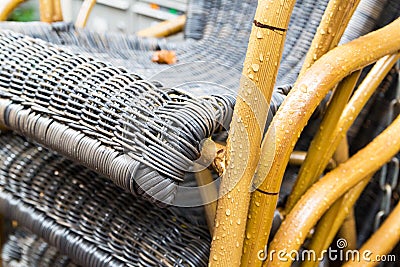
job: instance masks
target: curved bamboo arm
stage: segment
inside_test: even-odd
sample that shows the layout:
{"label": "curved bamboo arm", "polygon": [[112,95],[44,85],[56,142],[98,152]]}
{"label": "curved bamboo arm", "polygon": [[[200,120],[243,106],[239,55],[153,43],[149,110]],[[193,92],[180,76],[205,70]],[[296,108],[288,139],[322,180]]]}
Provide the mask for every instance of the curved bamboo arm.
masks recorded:
{"label": "curved bamboo arm", "polygon": [[[228,139],[226,161],[227,165],[225,174],[222,179],[220,193],[221,198],[218,200],[215,227],[211,248],[209,266],[239,266],[241,262],[244,236],[250,195],[251,182],[259,159],[261,138],[264,131],[267,114],[286,35],[286,31],[295,0],[259,0],[250,37],[249,44],[243,69],[243,78],[241,82],[230,128],[230,135]],[[249,250],[245,249],[244,261],[246,261],[246,254]]]}
{"label": "curved bamboo arm", "polygon": [[314,167],[319,165],[320,154],[330,146],[325,144],[334,138],[334,133],[341,115],[351,95],[361,73],[361,71],[359,70],[354,72],[349,76],[343,79],[339,84],[333,95],[320,126],[311,143],[304,163],[301,167],[296,181],[290,194],[285,207],[285,213],[289,213],[292,208],[309,187],[315,182],[322,173],[318,171],[326,167],[321,165],[319,169]]}
{"label": "curved bamboo arm", "polygon": [[[350,261],[343,265],[343,267],[360,267],[375,266],[379,264],[378,258],[389,253],[396,245],[400,240],[400,204],[398,204],[381,226],[360,249],[360,256],[361,262],[357,261]],[[361,256],[366,254],[366,260]],[[369,258],[372,261],[365,261]],[[398,258],[394,259],[398,262]]]}
{"label": "curved bamboo arm", "polygon": [[[326,140],[333,140],[333,143],[322,143],[317,145],[323,147],[313,160],[310,158],[308,163],[312,164],[317,158],[319,162],[325,162],[325,157],[321,161],[321,154],[328,157],[336,148],[341,137],[345,138],[345,134],[365,104],[398,59],[400,55],[396,55],[386,56],[378,61],[361,84],[354,97],[350,101],[349,105],[345,108],[344,116],[342,116],[337,124],[335,129],[331,129],[323,135]],[[367,184],[364,180],[335,203],[325,215],[321,219],[317,227],[309,247],[310,250],[314,250],[318,254],[323,250],[328,248],[344,220]],[[301,266],[306,267],[317,266],[319,262],[306,262]],[[321,171],[322,167],[318,165],[308,173],[312,175],[315,170]],[[350,108],[353,113],[348,113]],[[359,105],[353,105],[356,101]],[[299,176],[299,181],[303,178]],[[313,174],[318,174],[318,171]]]}
{"label": "curved bamboo arm", "polygon": [[183,30],[186,21],[186,17],[184,14],[173,19],[161,22],[157,24],[147,28],[139,31],[136,33],[138,36],[145,37],[149,37],[160,38],[169,36],[179,32]]}
{"label": "curved bamboo arm", "polygon": [[7,1],[2,1],[0,4],[0,21],[4,21],[7,20],[8,17],[11,12],[19,5],[24,2],[26,1],[24,0],[5,0]]}
{"label": "curved bamboo arm", "polygon": [[[312,186],[300,200],[288,215],[276,234],[270,246],[270,250],[279,251],[284,250],[289,251],[298,250],[305,239],[308,233],[320,218],[337,199],[346,192],[367,177],[370,176],[395,155],[400,149],[400,136],[398,133],[400,130],[400,116],[398,116],[391,125],[370,143],[347,161],[332,171]],[[275,257],[268,260],[268,266],[280,267],[285,266],[290,266],[291,262],[289,257],[287,262],[282,261]]]}
{"label": "curved bamboo arm", "polygon": [[40,21],[50,23],[58,21],[62,21],[63,19],[62,13],[60,0],[41,0],[39,1],[40,13]]}
{"label": "curved bamboo arm", "polygon": [[96,0],[84,0],[84,1],[80,9],[75,23],[75,27],[78,28],[83,28],[85,27],[91,12],[96,2]]}
{"label": "curved bamboo arm", "polygon": [[[400,48],[400,18],[385,27],[341,46],[337,47],[326,54],[313,64],[310,68],[297,82],[274,117],[262,144],[260,165],[255,176],[256,183],[262,183],[258,190],[253,193],[247,226],[247,234],[250,238],[246,240],[257,251],[264,248],[268,238],[283,176],[291,153],[304,127],[317,106],[328,92],[332,88],[342,79],[352,72],[368,65],[385,55],[397,52]],[[275,153],[270,153],[271,141],[275,142]],[[269,167],[267,162],[272,162]]]}

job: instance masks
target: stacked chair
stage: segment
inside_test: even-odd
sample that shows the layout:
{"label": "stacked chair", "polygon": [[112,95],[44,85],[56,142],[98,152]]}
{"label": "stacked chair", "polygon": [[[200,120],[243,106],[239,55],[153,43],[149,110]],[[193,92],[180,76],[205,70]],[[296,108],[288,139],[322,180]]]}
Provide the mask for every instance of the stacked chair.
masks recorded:
{"label": "stacked chair", "polygon": [[[0,134],[0,212],[6,221],[15,221],[1,252],[4,266],[207,266],[212,238],[207,227],[204,207],[190,204],[190,200],[202,198],[199,192],[180,192],[181,185],[191,187],[197,183],[190,167],[201,156],[201,141],[208,138],[225,141],[234,109],[237,90],[257,2],[253,0],[190,0],[184,32],[185,41],[172,43],[166,39],[145,38],[117,33],[98,33],[63,22],[0,22],[0,124],[8,128]],[[290,22],[275,89],[271,101],[270,114],[274,115],[295,82],[329,0],[297,0]],[[398,70],[393,67],[348,133],[350,153],[355,153],[388,125],[383,116],[390,116],[390,102],[398,96]],[[400,15],[400,2],[392,0],[362,0],[341,40],[345,43],[391,22]],[[364,243],[376,229],[377,216],[385,198],[381,186],[384,175],[398,173],[395,157],[392,164],[376,174],[355,206],[359,244]],[[296,146],[296,150],[307,150],[326,107],[320,104]],[[287,167],[277,206],[283,207],[300,168],[294,164]],[[152,54],[159,50],[175,51],[179,66],[159,65],[151,61]],[[206,83],[201,87],[180,86],[194,77],[200,81],[211,81],[222,86],[216,91]],[[398,200],[400,189],[396,183],[387,209],[391,209]],[[217,180],[218,174],[213,170],[213,177]]]}

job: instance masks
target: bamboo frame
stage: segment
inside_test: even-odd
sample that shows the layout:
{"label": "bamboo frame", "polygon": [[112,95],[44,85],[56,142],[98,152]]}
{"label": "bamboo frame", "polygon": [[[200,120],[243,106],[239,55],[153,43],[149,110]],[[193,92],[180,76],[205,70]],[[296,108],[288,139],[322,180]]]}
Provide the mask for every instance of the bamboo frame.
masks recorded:
{"label": "bamboo frame", "polygon": [[158,38],[167,37],[174,34],[179,32],[182,31],[186,22],[186,17],[184,14],[173,19],[161,22],[157,24],[139,31],[135,34],[141,37],[151,37]]}
{"label": "bamboo frame", "polygon": [[84,0],[84,1],[82,4],[75,22],[75,27],[78,28],[84,28],[86,25],[89,18],[91,12],[96,2],[96,0]]}
{"label": "bamboo frame", "polygon": [[[324,215],[320,220],[316,228],[315,232],[308,249],[315,251],[316,255],[321,255],[322,251],[330,246],[337,232],[342,225],[346,218],[352,211],[353,206],[361,194],[364,189],[368,184],[372,175],[366,178],[360,182],[342,197],[335,202]],[[347,248],[356,249],[356,239],[354,235],[350,235],[351,239],[345,238],[348,243]],[[319,265],[319,261],[305,261],[300,267],[315,267]],[[350,219],[352,224],[354,220]]]}
{"label": "bamboo frame", "polygon": [[278,69],[290,16],[295,0],[259,0],[250,37],[249,44],[243,69],[243,78],[241,82],[232,120],[230,127],[230,135],[228,139],[226,162],[227,167],[221,183],[220,198],[217,205],[216,221],[211,248],[209,266],[240,266],[250,194],[251,182],[259,159],[261,138],[263,133],[270,101]]}
{"label": "bamboo frame", "polygon": [[[399,54],[396,55],[386,56],[378,61],[361,84],[355,94],[350,101],[337,124],[335,129],[331,129],[324,135],[326,140],[333,140],[331,144],[322,143],[317,145],[325,148],[318,156],[318,162],[323,162],[322,165],[316,166],[309,171],[320,169],[315,173],[315,177],[319,176],[323,165],[328,157],[335,150],[339,143],[341,137],[345,138],[345,134],[370,97],[399,58]],[[342,198],[335,203],[327,213],[323,216],[318,225],[309,248],[319,253],[330,245],[341,225],[365,187],[368,184],[364,181],[348,192],[343,198]],[[308,262],[301,265],[304,267],[317,266],[317,262]],[[310,159],[311,164],[317,158]],[[352,105],[356,102],[360,103],[357,105]],[[347,158],[345,154],[343,159]],[[321,159],[321,154],[324,155]]]}
{"label": "bamboo frame", "polygon": [[[400,31],[397,30],[400,25],[400,18],[385,27],[341,46],[335,48],[323,56],[310,67],[299,79],[274,117],[262,144],[261,161],[265,163],[272,162],[270,166],[260,165],[255,177],[257,181],[263,181],[258,190],[253,193],[247,228],[247,233],[251,240],[247,240],[256,251],[263,249],[267,242],[282,180],[291,153],[299,137],[301,132],[317,106],[328,92],[332,88],[342,79],[354,71],[362,68],[387,54],[394,53],[400,49]],[[270,153],[270,141],[276,141],[275,153]],[[256,235],[261,232],[261,235]]]}
{"label": "bamboo frame", "polygon": [[[398,116],[391,125],[370,143],[347,161],[329,173],[323,178],[313,185],[301,199],[287,216],[279,229],[270,245],[270,249],[277,251],[285,250],[287,251],[298,250],[305,239],[307,234],[319,219],[339,197],[356,185],[367,177],[369,177],[394,156],[400,149],[400,135],[397,134],[400,130],[400,116]],[[267,266],[281,267],[284,266],[290,266],[291,262],[290,258],[286,257],[289,261],[282,261],[275,257],[269,260]]]}
{"label": "bamboo frame", "polygon": [[4,21],[7,20],[7,19],[10,14],[17,6],[26,1],[27,0],[7,0],[2,3],[2,8],[0,11],[0,21]]}
{"label": "bamboo frame", "polygon": [[[301,166],[304,162],[307,156],[307,152],[301,151],[293,151],[290,156],[289,160],[289,164],[294,165]],[[337,163],[333,158],[329,160],[329,162],[326,167],[327,170],[331,170],[335,168],[337,165]]]}
{"label": "bamboo frame", "polygon": [[360,256],[362,262],[356,261],[347,262],[343,267],[360,267],[375,266],[379,264],[379,261],[375,261],[376,256],[380,256],[388,254],[396,245],[400,240],[400,204],[398,204],[381,226],[370,238],[361,248],[359,252],[361,256],[362,255],[367,252],[371,252],[370,259],[374,259],[368,262]]}
{"label": "bamboo frame", "polygon": [[[354,72],[349,76],[343,79],[339,84],[331,100],[325,115],[308,151],[306,159],[300,169],[297,180],[294,185],[285,207],[285,213],[289,213],[295,204],[306,191],[318,178],[326,167],[326,164],[321,164],[319,159],[324,150],[329,150],[329,145],[325,144],[334,138],[334,133],[341,115],[348,101],[359,78],[361,72],[360,70]],[[330,156],[333,157],[333,151]]]}

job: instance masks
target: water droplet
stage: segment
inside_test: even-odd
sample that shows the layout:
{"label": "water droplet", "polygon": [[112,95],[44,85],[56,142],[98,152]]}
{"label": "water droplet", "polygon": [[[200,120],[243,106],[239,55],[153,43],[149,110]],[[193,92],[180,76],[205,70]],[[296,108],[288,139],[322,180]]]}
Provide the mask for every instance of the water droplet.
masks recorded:
{"label": "water droplet", "polygon": [[301,92],[306,93],[307,93],[308,90],[307,85],[303,84],[299,86],[301,87],[300,88]]}
{"label": "water droplet", "polygon": [[225,213],[226,213],[227,216],[230,216],[231,212],[230,209],[227,209]]}
{"label": "water droplet", "polygon": [[248,75],[248,78],[252,80],[254,79],[254,75],[252,73]]}
{"label": "water droplet", "polygon": [[249,239],[251,238],[251,234],[249,233],[247,233],[246,238]]}
{"label": "water droplet", "polygon": [[258,39],[262,39],[263,38],[263,34],[262,34],[261,30],[258,30],[256,35]]}
{"label": "water droplet", "polygon": [[260,67],[258,64],[252,64],[252,68],[254,72],[258,72]]}
{"label": "water droplet", "polygon": [[237,224],[240,225],[241,224],[241,220],[240,217],[237,221]]}
{"label": "water droplet", "polygon": [[262,53],[261,53],[259,58],[260,62],[263,62],[264,58]]}
{"label": "water droplet", "polygon": [[219,260],[218,259],[218,258],[215,254],[213,257],[214,262],[215,261]]}
{"label": "water droplet", "polygon": [[255,204],[258,208],[260,205],[260,203],[259,202],[255,202]]}
{"label": "water droplet", "polygon": [[325,29],[321,29],[320,31],[320,35],[321,33],[322,35],[326,34],[326,33]]}

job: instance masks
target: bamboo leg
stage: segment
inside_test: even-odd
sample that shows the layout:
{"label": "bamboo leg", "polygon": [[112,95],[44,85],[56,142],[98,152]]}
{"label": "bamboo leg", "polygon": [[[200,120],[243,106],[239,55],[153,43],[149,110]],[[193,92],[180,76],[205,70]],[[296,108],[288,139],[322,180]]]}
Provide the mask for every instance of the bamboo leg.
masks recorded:
{"label": "bamboo leg", "polygon": [[241,261],[242,249],[250,195],[251,182],[259,159],[261,138],[264,130],[269,104],[275,81],[291,12],[294,5],[295,0],[259,0],[243,69],[243,78],[240,85],[237,101],[235,107],[233,119],[230,126],[230,135],[228,139],[226,162],[227,168],[221,182],[220,198],[217,205],[216,221],[211,248],[209,266],[239,266]]}
{"label": "bamboo leg", "polygon": [[[356,185],[367,177],[369,177],[396,154],[400,149],[400,135],[397,134],[400,130],[400,116],[398,116],[391,125],[369,144],[344,163],[340,165],[312,186],[289,213],[276,234],[269,248],[275,251],[287,250],[286,251],[298,250],[305,239],[307,234],[319,219],[339,197]],[[275,257],[269,259],[268,266],[280,267],[283,266],[290,266],[291,261],[287,254],[285,258],[289,260],[285,262]]]}

